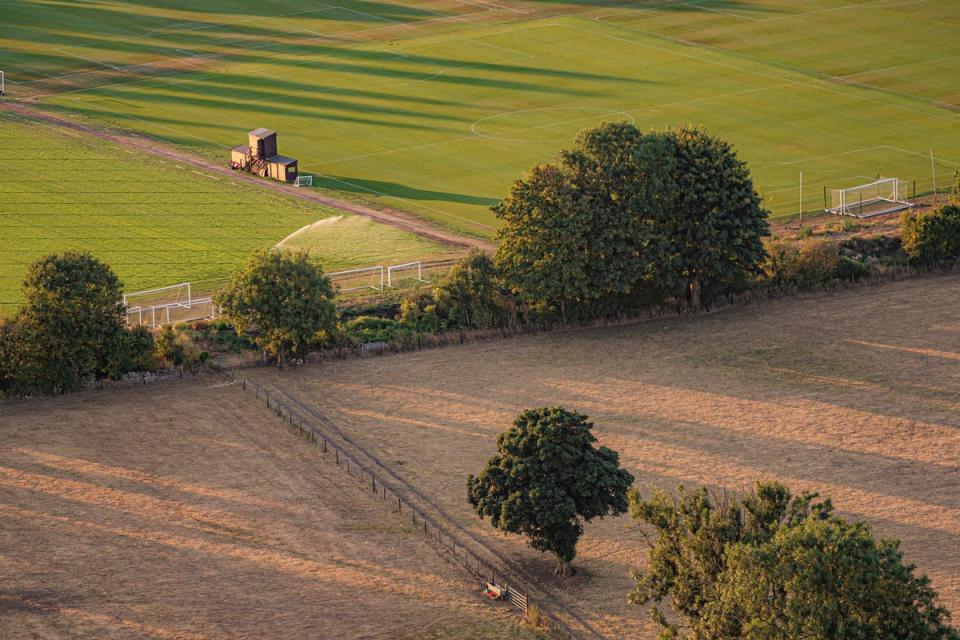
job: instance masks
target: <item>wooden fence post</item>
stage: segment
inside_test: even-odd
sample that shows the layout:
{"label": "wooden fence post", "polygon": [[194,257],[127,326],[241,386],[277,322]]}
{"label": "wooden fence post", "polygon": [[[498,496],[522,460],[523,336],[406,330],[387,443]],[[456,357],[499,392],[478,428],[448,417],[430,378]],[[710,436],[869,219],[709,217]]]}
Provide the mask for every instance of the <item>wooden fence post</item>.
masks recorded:
{"label": "wooden fence post", "polygon": [[339,455],[339,450],[337,449],[335,450],[336,458],[336,464],[338,465],[340,464]]}

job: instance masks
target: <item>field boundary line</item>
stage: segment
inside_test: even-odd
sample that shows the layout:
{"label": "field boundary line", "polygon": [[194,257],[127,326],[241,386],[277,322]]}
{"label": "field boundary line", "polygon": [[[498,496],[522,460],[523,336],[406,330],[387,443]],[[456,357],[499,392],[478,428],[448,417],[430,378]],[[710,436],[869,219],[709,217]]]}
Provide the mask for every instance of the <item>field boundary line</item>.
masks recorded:
{"label": "field boundary line", "polygon": [[[463,527],[441,507],[376,456],[358,444],[333,421],[306,405],[290,392],[272,385],[260,384],[243,376],[238,377],[245,391],[250,386],[258,399],[262,399],[282,419],[286,419],[291,426],[298,428],[316,443],[319,437],[324,450],[333,449],[338,457],[343,457],[357,466],[362,480],[364,472],[397,497],[399,510],[404,501],[415,519],[419,515],[422,521],[444,536],[456,547],[485,564],[491,570],[492,583],[497,584],[495,571],[499,570],[505,579],[504,570],[527,591],[544,596],[536,600],[545,605],[540,608],[550,616],[550,621],[575,638],[581,638],[564,618],[572,620],[591,638],[602,639],[606,637],[575,612],[568,609],[560,592],[531,576],[514,562],[504,557],[485,541]],[[237,381],[237,375],[232,371],[226,371],[227,375]],[[472,565],[468,562],[463,565],[469,569]],[[389,480],[383,480],[381,474],[387,476]]]}

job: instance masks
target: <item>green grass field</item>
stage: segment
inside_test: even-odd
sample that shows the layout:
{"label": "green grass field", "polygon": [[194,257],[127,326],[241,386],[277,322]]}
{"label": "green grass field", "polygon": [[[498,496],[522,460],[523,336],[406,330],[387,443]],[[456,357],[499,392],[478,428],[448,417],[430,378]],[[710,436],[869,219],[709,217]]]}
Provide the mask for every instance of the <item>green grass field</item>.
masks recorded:
{"label": "green grass field", "polygon": [[20,285],[27,265],[43,254],[70,248],[88,250],[110,264],[122,279],[128,292],[191,280],[195,291],[205,291],[220,283],[257,248],[271,247],[299,229],[318,220],[333,220],[331,225],[319,225],[306,242],[289,241],[285,247],[309,250],[329,271],[445,255],[449,249],[405,232],[364,219],[334,213],[327,209],[220,178],[208,176],[168,161],[138,154],[67,130],[25,121],[0,113],[4,161],[0,167],[0,313],[6,316],[21,303]]}
{"label": "green grass field", "polygon": [[937,181],[945,188],[960,160],[960,6],[953,0],[698,0],[687,2],[505,2],[438,0],[413,3],[358,1],[308,6],[292,0],[191,2],[105,2],[78,4],[12,0],[0,6],[0,22],[13,25],[0,46],[12,96],[35,96],[41,106],[79,113],[195,148],[200,153],[226,159],[226,147],[245,142],[245,131],[261,125],[279,130],[281,152],[300,158],[302,171],[315,174],[321,188],[410,210],[458,230],[490,237],[497,223],[489,208],[531,164],[552,158],[580,129],[607,120],[632,120],[643,129],[691,122],[732,141],[750,166],[767,205],[777,217],[799,212],[799,173],[805,173],[804,210],[822,209],[824,187],[852,186],[882,175],[900,177],[924,193],[932,188],[930,149],[935,150]]}

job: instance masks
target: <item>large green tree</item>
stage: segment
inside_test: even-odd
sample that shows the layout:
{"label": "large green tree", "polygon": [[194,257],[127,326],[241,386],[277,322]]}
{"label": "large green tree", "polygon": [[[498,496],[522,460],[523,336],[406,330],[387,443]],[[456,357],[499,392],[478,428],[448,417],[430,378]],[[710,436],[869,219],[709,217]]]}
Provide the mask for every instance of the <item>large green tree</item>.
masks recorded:
{"label": "large green tree", "polygon": [[125,330],[125,313],[121,302],[122,284],[110,267],[89,254],[73,251],[43,257],[30,266],[23,287],[26,303],[16,319],[20,357],[24,364],[22,374],[26,381],[24,385],[40,392],[57,393],[80,389],[92,377],[115,373],[116,369],[111,361],[112,352]]}
{"label": "large green tree", "polygon": [[252,334],[260,347],[266,352],[276,357],[278,366],[283,366],[289,354],[301,354],[312,343],[325,334],[332,335],[336,325],[336,311],[333,286],[316,262],[303,252],[269,250],[256,252],[244,267],[234,273],[228,286],[217,294],[215,303],[222,307],[224,318],[236,327],[237,331]]}
{"label": "large green tree", "polygon": [[657,187],[660,183],[661,165],[653,161],[651,147],[656,141],[644,146],[645,138],[632,124],[614,123],[581,132],[571,150],[562,151],[554,163],[538,165],[521,180],[515,183],[506,197],[493,210],[503,223],[498,233],[497,263],[506,285],[525,302],[556,304],[563,315],[571,303],[587,304],[605,298],[633,293],[638,287],[651,284],[652,275],[667,259],[665,238],[658,231]]}
{"label": "large green tree", "polygon": [[491,458],[479,475],[468,478],[468,500],[480,517],[489,517],[493,526],[504,531],[525,535],[533,548],[554,554],[559,559],[557,573],[568,574],[584,524],[595,518],[624,513],[627,509],[627,492],[633,481],[632,475],[620,467],[617,453],[605,447],[594,447],[596,440],[591,431],[593,425],[583,415],[560,408],[541,408],[525,411],[516,418],[511,429],[497,437],[497,454]]}
{"label": "large green tree", "polygon": [[[631,494],[631,515],[653,531],[647,571],[638,574],[636,587],[628,596],[631,602],[643,605],[654,603],[652,614],[661,627],[660,639],[721,640],[866,640],[890,638],[913,640],[956,640],[960,636],[948,626],[949,612],[936,604],[936,594],[925,577],[914,575],[914,567],[903,563],[897,541],[877,540],[863,523],[851,523],[833,514],[831,502],[807,493],[795,497],[779,483],[758,483],[753,492],[738,498],[727,495],[716,496],[704,489],[687,492],[682,486],[676,498],[660,492],[647,499]],[[658,606],[667,598],[675,615],[667,616]]]}
{"label": "large green tree", "polygon": [[738,158],[730,144],[698,128],[682,127],[650,135],[651,147],[656,153],[646,155],[651,161],[663,164],[661,175],[666,174],[666,179],[654,188],[658,199],[656,205],[666,207],[664,233],[668,234],[673,260],[666,266],[673,271],[661,277],[673,283],[692,305],[709,304],[716,296],[736,291],[748,286],[761,271],[765,256],[762,240],[768,234],[767,213],[756,191],[746,164]]}
{"label": "large green tree", "polygon": [[739,160],[730,145],[693,127],[644,134],[628,123],[613,123],[582,131],[572,148],[562,152],[552,164],[540,164],[517,183],[493,211],[504,221],[498,233],[497,261],[507,286],[524,301],[552,303],[563,311],[570,303],[588,304],[603,300],[636,299],[639,293],[646,302],[657,302],[667,293],[686,298],[694,306],[743,287],[759,274],[765,254],[761,240],[767,233],[766,212],[762,207],[745,164]]}

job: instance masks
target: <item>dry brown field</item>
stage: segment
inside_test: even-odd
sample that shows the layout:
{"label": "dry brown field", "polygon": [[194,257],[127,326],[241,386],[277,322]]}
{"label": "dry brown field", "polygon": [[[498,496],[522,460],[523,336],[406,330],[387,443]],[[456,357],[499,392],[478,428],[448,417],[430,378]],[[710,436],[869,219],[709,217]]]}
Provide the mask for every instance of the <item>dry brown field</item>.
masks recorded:
{"label": "dry brown field", "polygon": [[0,637],[6,640],[72,638],[184,640],[394,638],[440,639],[530,638],[506,607],[489,604],[469,576],[366,490],[288,428],[250,395],[212,375],[191,381],[129,390],[87,393],[50,400],[0,404]]}
{"label": "dry brown field", "polygon": [[811,490],[831,497],[841,513],[868,522],[879,535],[901,539],[906,557],[928,575],[960,622],[960,277],[953,275],[898,282],[823,295],[789,299],[699,316],[677,317],[624,326],[546,334],[387,357],[335,362],[288,371],[257,371],[254,377],[315,408],[437,503],[454,520],[535,575],[559,603],[589,619],[595,630],[610,638],[654,636],[645,611],[626,604],[632,569],[644,567],[646,546],[627,516],[588,524],[574,564],[580,572],[554,588],[553,561],[526,547],[523,539],[501,535],[473,516],[465,499],[465,482],[495,450],[495,438],[521,409],[557,404],[589,414],[600,442],[618,451],[642,493],[683,483],[741,490],[760,479],[780,479],[796,491]]}

